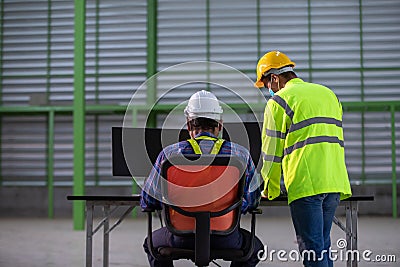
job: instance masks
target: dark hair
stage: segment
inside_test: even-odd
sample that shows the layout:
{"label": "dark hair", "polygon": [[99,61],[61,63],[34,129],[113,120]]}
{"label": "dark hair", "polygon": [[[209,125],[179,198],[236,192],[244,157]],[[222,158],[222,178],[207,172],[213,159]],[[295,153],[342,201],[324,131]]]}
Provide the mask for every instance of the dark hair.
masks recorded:
{"label": "dark hair", "polygon": [[294,77],[295,76],[297,77],[295,73],[292,71],[288,71],[290,72],[287,72],[280,74],[285,80],[288,80]]}
{"label": "dark hair", "polygon": [[219,122],[212,119],[201,117],[197,118],[195,118],[190,120],[188,123],[192,128],[196,129],[209,130],[213,130],[214,128],[219,126]]}
{"label": "dark hair", "polygon": [[[296,72],[291,71],[287,71],[289,72],[285,72],[278,75],[281,76],[285,79],[287,80],[293,77],[294,76],[296,76],[297,77],[295,73]],[[271,79],[271,75],[273,74],[268,74],[267,76],[263,76],[263,78],[267,79],[267,81],[270,81]]]}

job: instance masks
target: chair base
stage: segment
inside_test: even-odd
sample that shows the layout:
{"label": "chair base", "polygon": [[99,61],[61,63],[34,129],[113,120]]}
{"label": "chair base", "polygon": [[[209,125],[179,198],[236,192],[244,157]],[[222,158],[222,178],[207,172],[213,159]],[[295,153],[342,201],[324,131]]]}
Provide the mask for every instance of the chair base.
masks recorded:
{"label": "chair base", "polygon": [[[241,228],[240,231],[242,232],[243,240],[243,249],[212,249],[210,252],[210,260],[221,259],[226,261],[230,261],[239,259],[243,258],[251,247],[251,236],[244,233]],[[158,249],[158,254],[162,257],[169,258],[173,260],[186,259],[194,261],[195,257],[195,250],[193,249],[176,248],[170,247],[162,247]]]}

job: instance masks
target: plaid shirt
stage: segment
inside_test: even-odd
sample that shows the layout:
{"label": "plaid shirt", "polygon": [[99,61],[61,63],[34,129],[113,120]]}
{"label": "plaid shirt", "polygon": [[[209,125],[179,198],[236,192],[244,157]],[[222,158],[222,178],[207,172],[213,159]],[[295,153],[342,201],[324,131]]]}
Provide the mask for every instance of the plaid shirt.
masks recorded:
{"label": "plaid shirt", "polygon": [[[160,153],[148,177],[145,182],[141,192],[141,207],[143,210],[150,209],[163,209],[160,201],[161,197],[160,179],[161,165],[165,158],[177,154],[194,154],[193,148],[188,141],[181,141],[181,142],[170,145],[165,148]],[[241,210],[243,214],[250,210],[257,208],[258,207],[261,195],[261,186],[262,182],[259,175],[255,170],[255,166],[247,149],[237,144],[225,141],[220,149],[219,154],[235,155],[247,162],[247,166],[245,172],[245,183],[243,201]],[[210,140],[201,140],[199,144],[203,153],[209,153],[214,145],[214,141]],[[216,137],[211,134],[204,132],[195,137],[207,135],[207,136]]]}

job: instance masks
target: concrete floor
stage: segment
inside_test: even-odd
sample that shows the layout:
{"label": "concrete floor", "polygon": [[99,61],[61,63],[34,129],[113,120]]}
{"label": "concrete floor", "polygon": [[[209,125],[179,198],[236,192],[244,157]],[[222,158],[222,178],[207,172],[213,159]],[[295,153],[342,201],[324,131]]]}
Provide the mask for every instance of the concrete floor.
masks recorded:
{"label": "concrete floor", "polygon": [[[1,218],[0,223],[0,267],[9,267],[85,266],[85,232],[72,230],[73,225],[71,219],[41,219],[21,218],[15,219]],[[388,217],[360,217],[359,222],[359,251],[372,250],[371,259],[378,255],[395,255],[397,262],[384,263],[360,261],[359,266],[400,266],[400,219],[395,219]],[[137,267],[148,266],[146,257],[142,248],[142,244],[146,231],[146,220],[142,218],[128,218],[110,234],[110,266],[132,266]],[[257,266],[302,266],[299,262],[293,261],[289,256],[290,250],[296,250],[296,246],[293,228],[289,217],[285,216],[269,218],[265,212],[257,221],[257,234],[269,250],[284,250],[288,253],[285,258],[289,261],[280,261],[274,253],[272,257],[273,261],[267,260],[262,262]],[[102,235],[100,231],[94,236],[93,266],[102,266]],[[338,227],[334,226],[332,230],[332,248],[337,249],[336,243],[341,238],[346,237]],[[176,261],[176,266],[194,266],[189,260]],[[335,266],[346,266],[345,262],[339,260],[335,262]],[[244,228],[249,226],[249,222],[246,218],[243,223]],[[220,266],[229,266],[229,264],[219,261]],[[340,259],[340,250],[338,250],[338,258]]]}

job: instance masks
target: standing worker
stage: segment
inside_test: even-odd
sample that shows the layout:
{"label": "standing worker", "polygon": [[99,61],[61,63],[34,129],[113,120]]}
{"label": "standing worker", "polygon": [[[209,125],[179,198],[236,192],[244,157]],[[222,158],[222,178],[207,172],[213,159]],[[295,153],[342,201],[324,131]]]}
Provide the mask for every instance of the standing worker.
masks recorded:
{"label": "standing worker", "polygon": [[327,87],[317,84],[305,82],[297,76],[293,70],[295,64],[284,53],[277,51],[270,51],[260,58],[257,65],[257,80],[254,85],[258,88],[267,87],[271,95],[265,109],[262,133],[262,144],[263,166],[261,172],[264,182],[263,196],[271,200],[280,195],[280,182],[282,173],[287,192],[291,215],[300,252],[307,251],[313,253],[302,253],[304,266],[320,267],[333,266],[333,262],[329,255],[331,243],[330,234],[334,214],[340,200],[351,196],[351,189],[345,163],[344,142],[342,124],[342,107],[336,95]]}
{"label": "standing worker", "polygon": [[[203,153],[212,154],[230,154],[235,155],[242,159],[247,165],[245,171],[245,180],[243,201],[241,209],[242,213],[256,209],[259,203],[261,195],[261,190],[260,186],[252,186],[262,184],[255,180],[259,177],[255,172],[255,167],[249,152],[247,149],[237,144],[218,138],[219,133],[222,129],[222,109],[217,98],[210,92],[202,90],[192,95],[184,112],[187,120],[187,126],[191,139],[167,146],[159,155],[149,176],[146,180],[141,195],[141,208],[145,210],[149,208],[160,210],[162,206],[160,201],[162,197],[160,185],[160,166],[163,161],[173,155],[182,154],[199,154]],[[165,226],[152,233],[154,247],[164,247],[162,246],[185,248],[190,248],[194,246],[194,238],[177,236],[173,235]],[[212,236],[211,241],[211,248],[225,248],[240,249],[244,244],[244,235],[251,235],[247,230],[235,228],[236,230],[225,236]],[[249,260],[245,262],[232,262],[231,266],[254,267],[259,261],[257,254],[263,247],[261,242],[256,236],[255,241],[253,254]],[[144,248],[149,260],[150,266],[159,266],[168,267],[173,266],[173,261],[159,261],[152,257],[150,253],[145,239]]]}

